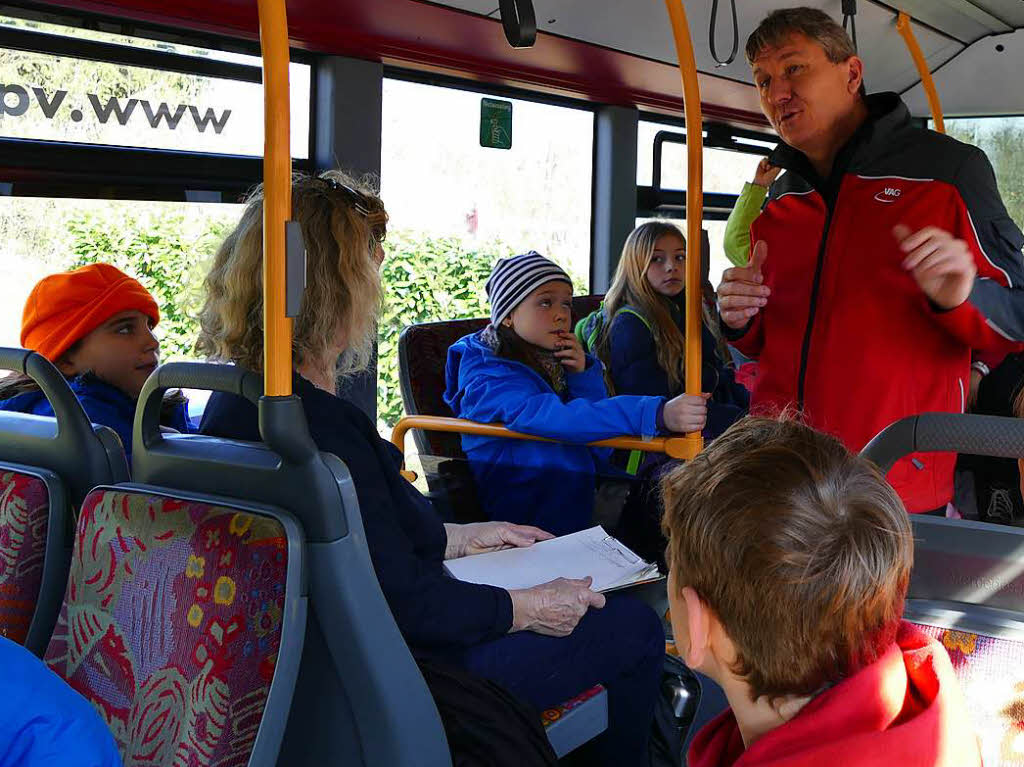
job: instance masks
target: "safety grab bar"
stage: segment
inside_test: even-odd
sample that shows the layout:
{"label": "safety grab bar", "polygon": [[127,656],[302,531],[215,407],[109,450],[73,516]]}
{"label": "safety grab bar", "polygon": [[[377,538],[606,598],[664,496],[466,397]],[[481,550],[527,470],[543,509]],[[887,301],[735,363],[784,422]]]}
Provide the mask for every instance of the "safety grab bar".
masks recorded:
{"label": "safety grab bar", "polygon": [[[405,456],[405,437],[410,430],[419,429],[430,431],[487,436],[518,440],[555,443],[559,441],[512,431],[499,423],[489,424],[454,418],[418,415],[402,417],[393,428],[391,441]],[[692,460],[701,449],[694,441],[681,436],[656,437],[648,439],[634,436],[621,436],[587,444],[591,447],[602,447],[664,454],[679,460]],[[405,470],[403,462],[403,475],[408,479],[415,479],[415,474]]]}
{"label": "safety grab bar", "polygon": [[902,11],[898,14],[896,26],[897,30],[903,38],[918,71],[929,105],[936,131],[945,134],[943,114],[937,90],[926,60],[913,32],[910,16]]}
{"label": "safety grab bar", "polygon": [[[687,242],[700,243],[703,214],[703,122],[698,75],[692,39],[683,0],[665,0],[673,31],[682,81],[687,152],[688,157],[686,206]],[[685,321],[685,392],[695,396],[702,391],[702,318],[701,259],[689,257],[686,262],[685,288],[686,294]],[[699,431],[676,440],[690,443],[685,452],[690,459],[703,449],[703,437]]]}

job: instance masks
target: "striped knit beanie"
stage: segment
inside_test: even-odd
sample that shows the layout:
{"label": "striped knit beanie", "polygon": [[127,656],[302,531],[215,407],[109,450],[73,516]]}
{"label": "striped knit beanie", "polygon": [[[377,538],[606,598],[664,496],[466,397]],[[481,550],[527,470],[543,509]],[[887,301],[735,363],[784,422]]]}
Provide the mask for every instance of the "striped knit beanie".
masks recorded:
{"label": "striped knit beanie", "polygon": [[491,321],[493,325],[498,325],[514,310],[517,305],[536,289],[547,282],[561,281],[572,285],[571,278],[561,267],[534,251],[499,260],[494,267],[485,287],[488,299],[491,305]]}

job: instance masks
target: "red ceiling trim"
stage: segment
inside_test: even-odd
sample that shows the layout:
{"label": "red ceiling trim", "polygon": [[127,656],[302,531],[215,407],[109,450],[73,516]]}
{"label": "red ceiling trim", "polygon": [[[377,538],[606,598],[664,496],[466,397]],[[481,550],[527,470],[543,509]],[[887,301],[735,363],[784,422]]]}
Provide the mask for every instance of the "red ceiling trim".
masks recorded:
{"label": "red ceiling trim", "polygon": [[[291,40],[296,47],[320,53],[364,58],[419,71],[438,72],[479,82],[519,87],[601,103],[627,105],[677,116],[682,116],[681,81],[675,66],[556,35],[540,33],[535,48],[514,51],[505,41],[499,21],[418,0],[288,0]],[[158,0],[47,0],[46,4],[92,13],[253,40],[257,34],[256,0],[180,0],[175,3]],[[709,118],[765,127],[767,122],[761,113],[748,107],[755,102],[742,84],[702,74],[701,81],[704,114]]]}

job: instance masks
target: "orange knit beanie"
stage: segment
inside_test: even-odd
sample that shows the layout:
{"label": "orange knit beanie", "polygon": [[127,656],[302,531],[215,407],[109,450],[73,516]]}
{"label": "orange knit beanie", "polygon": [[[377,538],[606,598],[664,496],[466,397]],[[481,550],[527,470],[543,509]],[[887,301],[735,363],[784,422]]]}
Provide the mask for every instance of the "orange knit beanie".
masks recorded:
{"label": "orange knit beanie", "polygon": [[150,317],[155,325],[159,320],[159,308],[153,297],[140,283],[109,264],[97,263],[70,271],[49,275],[38,282],[30,293],[24,308],[20,338],[22,346],[39,353],[54,362],[74,344],[111,317],[123,311],[136,310]]}

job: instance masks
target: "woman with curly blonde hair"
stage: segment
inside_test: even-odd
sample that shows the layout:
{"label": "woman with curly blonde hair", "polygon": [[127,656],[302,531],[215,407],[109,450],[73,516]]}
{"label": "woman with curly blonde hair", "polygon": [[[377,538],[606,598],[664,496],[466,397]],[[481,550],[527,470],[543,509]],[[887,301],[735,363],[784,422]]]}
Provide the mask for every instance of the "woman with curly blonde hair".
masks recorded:
{"label": "woman with curly blonde hair", "polygon": [[[382,202],[371,188],[335,171],[316,177],[294,177],[292,218],[300,224],[307,254],[307,280],[301,308],[294,322],[294,393],[301,398],[311,436],[321,450],[341,457],[353,478],[375,573],[403,636],[414,651],[443,657],[495,682],[542,710],[557,704],[600,682],[609,694],[609,728],[599,745],[601,764],[642,763],[660,679],[664,636],[659,618],[644,604],[624,596],[606,597],[589,589],[590,581],[561,579],[527,589],[510,590],[460,581],[446,575],[442,560],[503,548],[528,546],[553,536],[535,527],[497,521],[468,525],[443,524],[430,502],[398,474],[402,458],[397,449],[379,436],[374,423],[358,407],[335,393],[338,375],[358,372],[369,358],[381,295],[378,274],[388,217]],[[262,190],[254,192],[238,226],[220,247],[206,282],[208,297],[201,311],[199,349],[210,357],[259,371],[263,368]],[[200,430],[209,435],[259,442],[257,407],[239,396],[220,392],[212,394]]]}
{"label": "woman with curly blonde hair", "polygon": [[[297,372],[316,384],[332,382],[342,375],[363,369],[371,358],[380,296],[379,265],[383,259],[382,242],[386,233],[387,215],[382,202],[339,173],[327,173],[319,177],[297,174],[293,178],[293,219],[301,222],[306,253],[306,283],[301,310],[293,322],[293,357]],[[220,246],[205,282],[207,297],[200,313],[200,332],[196,349],[213,360],[233,363],[255,371],[263,370],[262,219],[263,192],[261,187],[251,197],[239,223]],[[342,342],[347,353],[337,358],[332,349]],[[341,242],[353,247],[338,247]]]}

